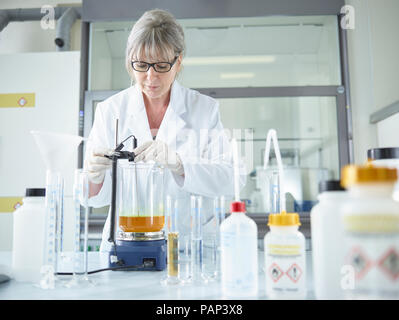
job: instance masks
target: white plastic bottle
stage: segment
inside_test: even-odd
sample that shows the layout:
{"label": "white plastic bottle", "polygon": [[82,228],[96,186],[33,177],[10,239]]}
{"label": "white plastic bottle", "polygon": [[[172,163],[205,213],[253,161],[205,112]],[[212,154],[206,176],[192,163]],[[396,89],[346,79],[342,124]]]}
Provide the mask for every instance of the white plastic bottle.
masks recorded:
{"label": "white plastic bottle", "polygon": [[258,263],[257,240],[257,224],[245,214],[245,202],[236,202],[231,203],[231,215],[223,221],[220,228],[221,238],[221,275],[222,293],[224,297],[231,298],[255,298],[258,294]]}
{"label": "white plastic bottle", "polygon": [[13,239],[12,266],[13,276],[16,281],[29,282],[39,282],[41,276],[40,271],[43,261],[44,229],[45,207],[45,189],[26,189],[26,194],[23,200],[23,205],[16,210],[13,215]]}
{"label": "white plastic bottle", "polygon": [[264,239],[265,261],[266,295],[271,299],[306,299],[306,266],[305,243],[305,237],[298,230],[300,223],[298,213],[286,213],[284,212],[277,214],[269,214],[269,220],[268,225],[271,231],[266,234]]}
{"label": "white plastic bottle", "polygon": [[348,165],[342,169],[342,185],[347,188],[349,197],[342,209],[342,220],[344,232],[344,250],[345,264],[349,267],[343,283],[345,299],[399,299],[399,203],[394,201],[392,197],[397,176],[397,170],[392,168],[378,167],[370,164],[363,166]]}
{"label": "white plastic bottle", "polygon": [[313,278],[316,299],[327,300],[338,300],[343,299],[343,292],[341,286],[343,259],[342,252],[343,244],[343,235],[340,212],[343,205],[348,196],[346,191],[340,184],[340,180],[323,181],[319,185],[319,193],[318,197],[319,203],[313,207],[310,214],[311,218],[311,238],[312,244]]}

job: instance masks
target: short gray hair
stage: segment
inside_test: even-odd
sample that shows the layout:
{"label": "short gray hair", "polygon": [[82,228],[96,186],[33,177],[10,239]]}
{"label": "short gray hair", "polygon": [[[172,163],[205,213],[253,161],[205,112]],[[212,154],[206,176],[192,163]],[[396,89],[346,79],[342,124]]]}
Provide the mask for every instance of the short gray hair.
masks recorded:
{"label": "short gray hair", "polygon": [[185,48],[184,33],[183,29],[171,13],[160,9],[154,9],[144,13],[134,25],[128,38],[126,50],[125,62],[125,66],[131,78],[133,78],[133,70],[131,64],[132,59],[144,56],[154,59],[166,58],[172,56],[184,55]]}

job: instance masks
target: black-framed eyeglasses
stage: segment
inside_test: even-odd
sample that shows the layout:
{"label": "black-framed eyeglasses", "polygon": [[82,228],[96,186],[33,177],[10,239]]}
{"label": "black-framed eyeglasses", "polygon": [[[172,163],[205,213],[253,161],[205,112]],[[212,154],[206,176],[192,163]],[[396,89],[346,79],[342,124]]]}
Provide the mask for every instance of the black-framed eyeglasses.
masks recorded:
{"label": "black-framed eyeglasses", "polygon": [[169,72],[177,60],[178,56],[176,56],[172,62],[163,62],[149,63],[142,61],[133,61],[131,62],[133,70],[140,72],[147,72],[151,66],[152,67],[156,72],[163,73]]}

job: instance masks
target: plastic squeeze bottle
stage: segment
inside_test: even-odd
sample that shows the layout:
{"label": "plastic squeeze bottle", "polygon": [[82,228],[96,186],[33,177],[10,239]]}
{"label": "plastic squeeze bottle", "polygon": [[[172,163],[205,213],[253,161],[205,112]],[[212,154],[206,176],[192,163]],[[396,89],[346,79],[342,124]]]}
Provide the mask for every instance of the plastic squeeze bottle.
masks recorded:
{"label": "plastic squeeze bottle", "polygon": [[266,293],[269,298],[274,299],[306,299],[306,267],[305,244],[305,238],[302,233],[298,231],[300,224],[298,213],[289,213],[283,212],[276,214],[269,214],[269,220],[268,225],[271,229],[265,236],[264,240],[266,284]]}
{"label": "plastic squeeze bottle", "polygon": [[258,263],[257,240],[257,226],[255,222],[245,214],[245,202],[235,201],[231,203],[231,215],[223,221],[220,228],[221,238],[221,273],[222,295],[228,298],[252,298],[257,296],[258,292]]}

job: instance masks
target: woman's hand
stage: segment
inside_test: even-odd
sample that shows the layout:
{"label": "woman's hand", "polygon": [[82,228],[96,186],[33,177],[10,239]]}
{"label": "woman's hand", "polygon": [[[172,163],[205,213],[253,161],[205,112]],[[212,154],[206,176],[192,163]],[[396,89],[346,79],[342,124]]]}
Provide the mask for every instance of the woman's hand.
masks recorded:
{"label": "woman's hand", "polygon": [[159,140],[145,142],[143,145],[142,145],[133,150],[136,156],[134,162],[142,161],[146,162],[150,161],[154,161],[170,169],[170,170],[178,175],[184,175],[184,168],[181,160],[179,156],[175,151],[170,149],[167,144]]}
{"label": "woman's hand", "polygon": [[95,147],[91,152],[87,161],[86,166],[88,173],[88,177],[90,181],[95,184],[100,184],[104,181],[105,175],[106,170],[111,167],[112,161],[103,155],[108,155],[113,151],[103,147]]}

